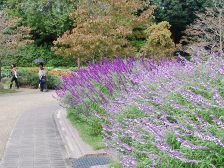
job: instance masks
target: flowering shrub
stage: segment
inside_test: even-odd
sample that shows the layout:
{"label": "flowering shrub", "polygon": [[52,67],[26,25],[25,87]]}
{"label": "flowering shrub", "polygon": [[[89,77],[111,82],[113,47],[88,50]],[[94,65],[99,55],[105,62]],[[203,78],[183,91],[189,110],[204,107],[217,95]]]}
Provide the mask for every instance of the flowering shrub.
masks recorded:
{"label": "flowering shrub", "polygon": [[[70,75],[70,71],[59,70],[49,69],[47,67],[46,72],[49,76],[50,75],[60,77],[65,77]],[[39,68],[35,67],[36,68],[28,68],[29,71],[33,73],[38,73],[39,72]]]}
{"label": "flowering shrub", "polygon": [[197,57],[193,58],[190,62],[186,60],[178,61],[167,60],[157,64],[150,60],[146,61],[136,61],[132,59],[126,60],[116,60],[111,63],[106,61],[101,66],[100,64],[92,65],[85,69],[82,69],[68,77],[63,78],[64,83],[61,89],[57,91],[60,98],[70,94],[70,99],[69,104],[76,107],[79,113],[89,117],[96,116],[101,126],[105,141],[108,147],[114,149],[119,153],[121,164],[127,168],[139,167],[222,167],[224,162],[224,75],[224,59],[211,54],[207,60],[202,60]]}
{"label": "flowering shrub", "polygon": [[81,107],[83,112],[87,116],[92,115],[89,113],[90,107],[93,107],[93,103],[96,106],[105,104],[113,98],[115,94],[119,94],[121,91],[125,90],[130,83],[126,79],[125,75],[126,75],[132,71],[134,59],[130,59],[126,61],[120,59],[116,59],[111,64],[108,60],[104,60],[104,64],[98,64],[90,65],[86,68],[81,69],[78,71],[71,74],[70,76],[62,78],[63,82],[63,86],[57,91],[58,97],[63,97],[68,94],[71,96],[71,100],[69,102],[70,105],[76,107]]}

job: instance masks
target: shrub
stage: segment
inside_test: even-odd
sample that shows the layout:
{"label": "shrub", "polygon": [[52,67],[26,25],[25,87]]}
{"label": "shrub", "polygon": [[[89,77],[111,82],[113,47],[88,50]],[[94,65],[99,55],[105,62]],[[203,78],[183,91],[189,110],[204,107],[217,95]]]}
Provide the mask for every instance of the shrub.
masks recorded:
{"label": "shrub", "polygon": [[[86,122],[88,122],[92,126],[92,134],[99,134],[102,130],[100,125],[99,127],[99,123],[94,114],[95,110],[102,114],[106,112],[99,106],[107,102],[108,99],[112,99],[115,95],[116,91],[123,90],[128,83],[123,80],[125,73],[131,70],[133,59],[128,59],[126,64],[122,59],[118,59],[114,60],[112,64],[108,61],[104,60],[104,65],[98,64],[89,65],[87,68],[83,68],[67,77],[66,76],[62,78],[63,84],[61,88],[57,92],[58,96],[63,98],[63,102],[67,102],[76,111],[75,115],[79,115],[85,118]],[[116,90],[113,89],[116,88]]]}
{"label": "shrub", "polygon": [[51,75],[48,75],[47,81],[47,85],[48,89],[58,89],[56,88],[60,87],[61,83],[61,81],[60,77]]}
{"label": "shrub", "polygon": [[2,67],[2,73],[1,71],[2,75],[1,73],[2,77],[3,78],[9,78],[11,75],[11,70],[10,72],[9,67]]}
{"label": "shrub", "polygon": [[20,86],[28,86],[34,88],[38,88],[39,81],[38,78],[39,78],[37,73],[33,73],[28,71],[25,69],[20,69],[18,70],[18,74],[19,82]]}
{"label": "shrub", "polygon": [[26,67],[26,66],[31,67],[29,66],[34,66],[33,60],[37,58],[41,58],[45,60],[45,66],[52,66],[56,67],[61,66],[74,66],[74,59],[68,59],[61,57],[63,56],[58,56],[53,53],[50,48],[52,46],[43,45],[45,46],[38,46],[35,44],[28,44],[24,49],[23,47],[19,53],[13,56],[14,63],[15,62],[16,62],[18,67],[19,66]]}
{"label": "shrub", "polygon": [[0,90],[3,89],[4,89],[4,87],[2,83],[0,83]]}

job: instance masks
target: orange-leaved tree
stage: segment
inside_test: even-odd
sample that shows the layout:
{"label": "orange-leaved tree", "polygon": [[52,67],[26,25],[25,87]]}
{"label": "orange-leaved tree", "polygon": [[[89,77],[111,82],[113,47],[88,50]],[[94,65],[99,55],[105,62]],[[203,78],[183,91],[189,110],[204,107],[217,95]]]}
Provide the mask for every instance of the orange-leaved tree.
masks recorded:
{"label": "orange-leaved tree", "polygon": [[90,61],[100,60],[101,57],[106,57],[111,59],[117,56],[126,56],[136,51],[132,44],[127,38],[132,34],[134,29],[140,27],[146,29],[152,23],[154,7],[147,4],[147,1],[141,0],[81,0],[76,11],[70,14],[73,21],[74,19],[74,27],[72,31],[67,31],[63,36],[57,39],[54,43],[53,51],[57,54],[61,55],[75,58],[82,61]]}

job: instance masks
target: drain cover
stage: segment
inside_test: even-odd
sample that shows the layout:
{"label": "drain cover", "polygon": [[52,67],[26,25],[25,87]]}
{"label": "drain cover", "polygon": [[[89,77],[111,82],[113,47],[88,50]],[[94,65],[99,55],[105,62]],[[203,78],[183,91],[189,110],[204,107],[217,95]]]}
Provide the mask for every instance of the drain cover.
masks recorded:
{"label": "drain cover", "polygon": [[78,159],[72,159],[71,162],[73,168],[90,168],[91,166],[104,165],[109,164],[110,160],[108,157],[104,156],[85,156],[83,157],[82,157]]}

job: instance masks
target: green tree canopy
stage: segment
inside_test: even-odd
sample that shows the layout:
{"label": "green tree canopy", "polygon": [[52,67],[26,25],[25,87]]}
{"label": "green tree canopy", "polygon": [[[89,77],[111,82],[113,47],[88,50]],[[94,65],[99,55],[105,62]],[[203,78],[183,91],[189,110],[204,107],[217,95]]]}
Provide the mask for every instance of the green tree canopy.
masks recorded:
{"label": "green tree canopy", "polygon": [[195,12],[201,12],[205,10],[206,5],[208,5],[208,0],[151,0],[151,2],[157,6],[157,8],[154,15],[155,15],[157,22],[166,21],[170,22],[171,28],[172,36],[175,42],[175,43],[179,43],[180,38],[181,40],[182,30],[183,32],[186,28],[188,24],[189,25],[194,22],[194,21],[197,17]]}
{"label": "green tree canopy", "polygon": [[73,22],[69,17],[69,13],[75,10],[78,0],[0,0],[0,8],[4,10],[7,14],[9,18],[19,17],[23,19],[18,23],[22,26],[29,27],[31,28],[31,34],[35,44],[29,45],[23,49],[17,50],[13,55],[13,59],[17,62],[19,66],[27,66],[31,64],[30,60],[34,59],[39,56],[47,61],[47,65],[52,66],[69,66],[73,65],[69,61],[65,60],[60,57],[55,55],[50,49],[54,40],[55,40],[66,31],[72,28]]}
{"label": "green tree canopy", "polygon": [[75,9],[77,0],[21,0],[8,0],[4,2],[4,3],[8,13],[12,16],[16,16],[22,18],[23,20],[22,24],[25,26],[31,27],[32,31],[32,34],[36,43],[40,45],[46,43],[50,44],[53,41],[67,30],[71,28],[72,24],[72,22],[69,18],[69,13],[70,11]]}

